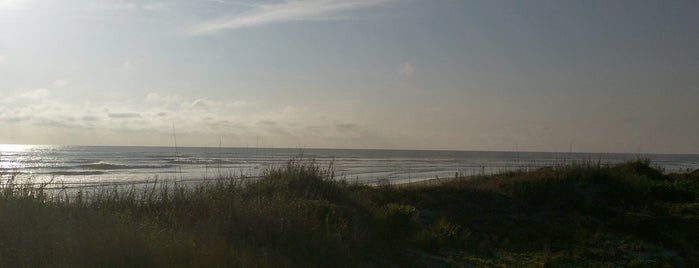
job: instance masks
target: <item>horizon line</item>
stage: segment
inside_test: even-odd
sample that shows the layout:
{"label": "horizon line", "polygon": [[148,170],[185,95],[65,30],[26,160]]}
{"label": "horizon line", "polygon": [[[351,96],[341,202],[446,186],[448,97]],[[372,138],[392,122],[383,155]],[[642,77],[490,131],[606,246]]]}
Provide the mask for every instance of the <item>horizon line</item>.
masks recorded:
{"label": "horizon line", "polygon": [[[246,149],[250,148],[259,149],[277,149],[300,150],[364,150],[387,151],[428,151],[451,152],[474,152],[497,153],[545,153],[568,154],[612,154],[635,155],[699,155],[699,153],[658,152],[612,152],[590,151],[545,151],[523,150],[487,150],[449,149],[430,149],[408,148],[353,148],[331,147],[267,147],[245,146],[184,146],[178,145],[177,148],[215,148],[238,149]],[[172,146],[156,145],[98,145],[74,144],[70,145],[52,144],[32,144],[10,143],[0,143],[0,153],[3,146],[19,146],[74,147],[138,147],[161,148],[176,148]]]}

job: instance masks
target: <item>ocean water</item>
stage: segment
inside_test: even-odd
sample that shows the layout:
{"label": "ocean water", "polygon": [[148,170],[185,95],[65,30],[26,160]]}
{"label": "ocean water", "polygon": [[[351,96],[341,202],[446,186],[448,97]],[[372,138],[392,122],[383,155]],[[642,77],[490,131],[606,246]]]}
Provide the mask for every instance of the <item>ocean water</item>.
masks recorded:
{"label": "ocean water", "polygon": [[606,165],[619,163],[640,158],[650,158],[653,164],[669,172],[693,170],[699,169],[699,155],[641,154],[573,153],[524,152],[435,151],[415,150],[308,149],[274,148],[144,147],[77,146],[10,145],[0,145],[0,181],[13,177],[17,180],[38,183],[48,182],[65,186],[125,184],[159,181],[185,181],[192,182],[214,179],[224,175],[256,177],[269,168],[283,165],[290,160],[312,161],[324,168],[332,167],[337,178],[352,182],[370,184],[390,182],[399,183],[436,178],[452,177],[456,174],[469,175],[486,174],[519,169],[531,169],[580,162],[592,162]]}

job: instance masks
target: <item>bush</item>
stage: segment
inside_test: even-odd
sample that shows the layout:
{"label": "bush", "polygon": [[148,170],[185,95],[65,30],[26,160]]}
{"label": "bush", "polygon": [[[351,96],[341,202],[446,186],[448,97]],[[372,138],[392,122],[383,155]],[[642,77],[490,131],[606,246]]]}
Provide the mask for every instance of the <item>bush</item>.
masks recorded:
{"label": "bush", "polygon": [[651,195],[655,198],[663,201],[674,202],[693,202],[696,198],[695,192],[691,191],[688,185],[685,185],[677,183],[665,183],[652,186],[650,190]]}
{"label": "bush", "polygon": [[661,170],[651,167],[651,163],[649,159],[640,159],[638,160],[622,164],[618,166],[618,169],[625,171],[643,176],[655,181],[664,181],[669,179],[669,177],[661,172]]}
{"label": "bush", "polygon": [[249,197],[270,196],[278,195],[287,198],[300,198],[325,200],[344,203],[349,201],[347,199],[346,189],[338,182],[333,179],[333,171],[330,169],[323,169],[311,162],[309,163],[289,161],[286,166],[272,168],[266,171],[264,176],[258,181],[249,185],[243,194]]}
{"label": "bush", "polygon": [[416,239],[417,242],[420,247],[425,250],[435,252],[445,248],[463,248],[466,242],[466,240],[471,234],[470,230],[465,229],[458,225],[450,222],[444,218],[439,219],[418,233]]}
{"label": "bush", "polygon": [[377,226],[378,235],[383,237],[389,241],[394,241],[412,237],[418,228],[418,218],[419,214],[417,209],[414,207],[409,205],[395,204],[391,203],[375,209],[374,214]]}

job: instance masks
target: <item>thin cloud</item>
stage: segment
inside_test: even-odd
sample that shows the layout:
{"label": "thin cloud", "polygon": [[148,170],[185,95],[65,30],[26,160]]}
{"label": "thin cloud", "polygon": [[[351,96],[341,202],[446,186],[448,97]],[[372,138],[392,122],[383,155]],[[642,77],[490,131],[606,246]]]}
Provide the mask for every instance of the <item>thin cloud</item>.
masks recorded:
{"label": "thin cloud", "polygon": [[139,118],[142,116],[138,113],[108,113],[108,116],[111,118]]}
{"label": "thin cloud", "polygon": [[215,34],[222,31],[292,21],[307,20],[326,19],[331,15],[346,11],[375,6],[394,0],[357,0],[353,1],[335,0],[319,0],[297,1],[288,0],[277,4],[263,4],[254,6],[248,11],[240,15],[226,18],[211,20],[200,24],[190,28],[185,31],[185,35],[196,35]]}
{"label": "thin cloud", "polygon": [[158,10],[167,7],[166,3],[160,2],[151,2],[143,3],[143,1],[120,1],[115,3],[111,2],[106,3],[102,2],[92,3],[92,7],[97,9],[106,10],[123,10],[127,11],[130,10],[134,11],[139,10]]}
{"label": "thin cloud", "polygon": [[398,71],[399,74],[403,76],[412,76],[415,72],[416,71],[413,65],[409,62],[405,62],[405,63],[401,65]]}
{"label": "thin cloud", "polygon": [[253,8],[257,7],[257,5],[250,3],[238,1],[233,1],[215,0],[206,0],[204,1],[211,2],[221,4],[226,4],[242,6]]}
{"label": "thin cloud", "polygon": [[[192,145],[201,144],[202,140],[217,140],[222,136],[233,137],[239,145],[248,145],[260,137],[283,146],[294,146],[303,144],[308,140],[318,141],[318,146],[349,146],[354,142],[362,142],[369,137],[375,138],[381,134],[381,139],[383,131],[373,131],[373,127],[365,122],[347,116],[341,112],[331,112],[304,106],[291,106],[281,107],[269,104],[229,99],[193,99],[176,95],[161,95],[155,92],[146,94],[141,102],[127,104],[121,103],[99,103],[77,102],[60,98],[57,93],[42,89],[6,96],[0,96],[0,122],[9,128],[38,133],[49,133],[54,137],[63,137],[70,142],[90,142],[103,143],[102,137],[108,139],[133,135],[136,143],[160,144],[163,140],[169,140],[172,134],[172,123],[176,122],[178,134],[184,137],[183,143]],[[12,140],[14,136],[29,137],[32,132],[19,132],[12,135],[0,132],[0,139]],[[67,134],[60,131],[72,131]]]}
{"label": "thin cloud", "polygon": [[18,10],[25,9],[27,4],[28,4],[28,1],[22,0],[0,0],[0,10]]}
{"label": "thin cloud", "polygon": [[100,117],[92,115],[87,115],[80,118],[84,121],[91,122],[96,122],[101,120]]}
{"label": "thin cloud", "polygon": [[356,125],[358,124],[344,123],[340,123],[335,125],[336,129],[340,132],[347,132],[355,130],[360,128],[362,126]]}
{"label": "thin cloud", "polygon": [[66,87],[68,85],[68,81],[61,79],[57,80],[55,80],[53,84],[57,87],[60,88]]}
{"label": "thin cloud", "polygon": [[30,99],[39,99],[44,98],[50,95],[50,90],[43,88],[39,89],[38,89],[27,92],[20,95],[21,98]]}

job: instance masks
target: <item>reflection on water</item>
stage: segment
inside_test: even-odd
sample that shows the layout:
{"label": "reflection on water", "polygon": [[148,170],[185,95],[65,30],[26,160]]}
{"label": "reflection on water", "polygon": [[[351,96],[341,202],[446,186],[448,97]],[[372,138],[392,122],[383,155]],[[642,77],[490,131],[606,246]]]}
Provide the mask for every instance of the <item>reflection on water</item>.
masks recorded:
{"label": "reflection on water", "polygon": [[604,164],[614,164],[640,158],[649,158],[656,165],[672,172],[699,169],[699,155],[636,154],[566,153],[521,152],[434,151],[406,150],[362,150],[263,148],[182,148],[158,147],[62,146],[4,145],[0,145],[0,173],[1,177],[15,176],[24,180],[29,179],[37,183],[51,181],[66,185],[127,183],[160,180],[195,181],[228,175],[254,177],[270,167],[280,166],[292,159],[311,160],[322,167],[332,167],[337,178],[359,183],[375,183],[380,181],[397,182],[449,177],[459,174],[464,175],[487,174],[517,169],[531,169],[580,162],[590,162]]}

